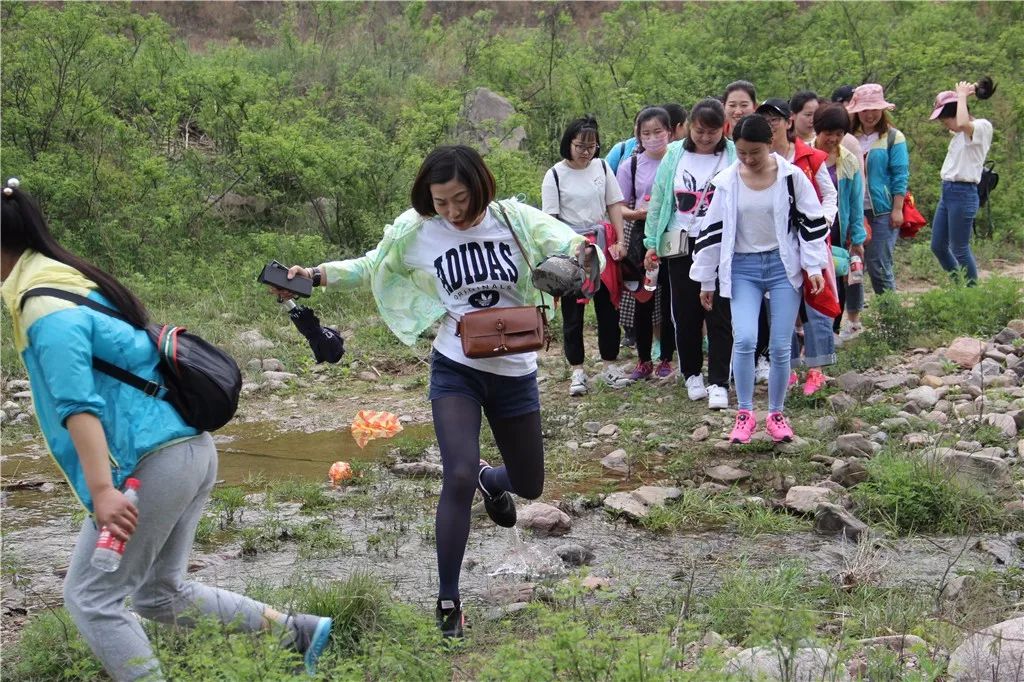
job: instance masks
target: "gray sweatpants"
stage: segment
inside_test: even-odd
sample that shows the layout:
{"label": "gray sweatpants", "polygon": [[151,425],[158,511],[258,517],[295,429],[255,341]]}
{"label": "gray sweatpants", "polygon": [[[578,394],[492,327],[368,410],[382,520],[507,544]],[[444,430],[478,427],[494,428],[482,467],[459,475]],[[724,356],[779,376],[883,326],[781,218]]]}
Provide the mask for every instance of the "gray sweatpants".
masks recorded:
{"label": "gray sweatpants", "polygon": [[165,623],[189,626],[196,614],[213,616],[246,632],[262,628],[264,605],[234,593],[185,580],[187,564],[197,526],[217,474],[217,454],[211,435],[204,433],[194,438],[169,446],[147,456],[133,474],[140,480],[138,524],[117,571],[108,574],[92,567],[90,561],[99,532],[90,517],[84,521],[64,584],[64,604],[85,640],[114,680],[164,680],[148,639],[139,622],[125,607],[126,597],[132,597],[134,609],[145,618]]}

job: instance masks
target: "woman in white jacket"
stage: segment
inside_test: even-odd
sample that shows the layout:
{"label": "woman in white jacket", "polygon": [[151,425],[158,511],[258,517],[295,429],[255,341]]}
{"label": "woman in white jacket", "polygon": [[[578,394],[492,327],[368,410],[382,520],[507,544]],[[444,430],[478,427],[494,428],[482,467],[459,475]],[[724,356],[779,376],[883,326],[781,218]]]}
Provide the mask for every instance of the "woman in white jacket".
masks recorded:
{"label": "woman in white jacket", "polygon": [[770,292],[770,355],[768,433],[775,442],[792,441],[793,432],[783,415],[790,365],[791,334],[799,308],[805,273],[815,294],[825,286],[821,272],[830,256],[825,240],[828,230],[819,199],[804,173],[771,150],[772,129],[765,117],[755,114],[740,119],[733,132],[738,160],[715,177],[715,192],[696,245],[690,278],[701,283],[701,304],[708,310],[712,306],[717,279],[721,297],[731,299],[734,344],[732,364],[739,409],[730,438],[735,443],[748,443],[756,428],[756,417],[753,411],[754,363],[759,306],[766,292]]}

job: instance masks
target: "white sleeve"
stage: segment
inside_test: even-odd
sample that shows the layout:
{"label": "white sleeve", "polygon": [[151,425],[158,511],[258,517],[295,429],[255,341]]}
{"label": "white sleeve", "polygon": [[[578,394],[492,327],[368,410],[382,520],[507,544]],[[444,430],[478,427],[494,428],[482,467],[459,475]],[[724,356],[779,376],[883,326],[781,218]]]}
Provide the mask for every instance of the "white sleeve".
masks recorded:
{"label": "white sleeve", "polygon": [[726,200],[725,193],[719,189],[714,192],[706,214],[702,221],[700,233],[695,241],[693,259],[689,275],[691,280],[701,283],[701,291],[714,291],[720,262]]}
{"label": "white sleeve", "polygon": [[542,204],[542,211],[547,214],[552,215],[560,215],[560,202],[558,189],[554,177],[554,166],[546,172],[542,182],[541,192]]}
{"label": "white sleeve", "polygon": [[804,172],[793,172],[795,196],[797,201],[796,218],[799,224],[798,238],[801,266],[809,275],[820,275],[831,257],[826,241],[829,229],[824,216],[821,203],[818,201],[816,192]]}
{"label": "white sleeve", "polygon": [[976,119],[974,122],[974,131],[968,144],[975,145],[979,145],[986,149],[991,145],[993,134],[993,127],[990,121],[983,119]]}
{"label": "white sleeve", "polygon": [[821,204],[823,213],[826,220],[830,226],[835,222],[838,211],[838,192],[832,180],[826,164],[823,161],[815,177],[818,186],[821,192]]}

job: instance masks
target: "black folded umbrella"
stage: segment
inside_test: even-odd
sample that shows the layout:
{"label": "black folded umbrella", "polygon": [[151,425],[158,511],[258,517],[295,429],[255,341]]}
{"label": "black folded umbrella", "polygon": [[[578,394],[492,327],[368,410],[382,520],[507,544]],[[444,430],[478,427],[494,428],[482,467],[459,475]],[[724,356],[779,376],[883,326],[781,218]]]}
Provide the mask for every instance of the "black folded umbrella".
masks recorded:
{"label": "black folded umbrella", "polygon": [[290,299],[283,303],[288,309],[289,316],[296,327],[308,341],[317,362],[338,363],[344,354],[344,341],[338,330],[328,327],[321,326],[319,319],[310,308],[297,305]]}

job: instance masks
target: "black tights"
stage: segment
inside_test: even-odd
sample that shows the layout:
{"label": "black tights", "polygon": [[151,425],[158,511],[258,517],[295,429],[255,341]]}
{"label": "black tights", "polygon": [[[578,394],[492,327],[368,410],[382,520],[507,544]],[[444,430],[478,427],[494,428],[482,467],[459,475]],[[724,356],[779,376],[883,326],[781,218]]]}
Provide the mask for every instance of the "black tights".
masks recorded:
{"label": "black tights", "polygon": [[[469,533],[472,501],[477,486],[480,457],[481,406],[474,400],[460,396],[446,396],[432,401],[433,422],[443,464],[443,484],[437,510],[435,527],[440,599],[459,599],[459,577]],[[535,499],[542,494],[544,479],[544,467],[540,412],[535,412],[508,418],[488,418],[488,422],[505,465],[493,468],[485,473],[483,484],[492,495],[506,490],[526,499]]]}

